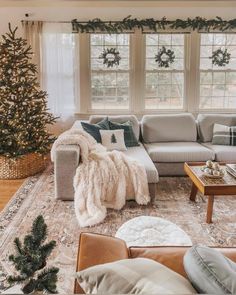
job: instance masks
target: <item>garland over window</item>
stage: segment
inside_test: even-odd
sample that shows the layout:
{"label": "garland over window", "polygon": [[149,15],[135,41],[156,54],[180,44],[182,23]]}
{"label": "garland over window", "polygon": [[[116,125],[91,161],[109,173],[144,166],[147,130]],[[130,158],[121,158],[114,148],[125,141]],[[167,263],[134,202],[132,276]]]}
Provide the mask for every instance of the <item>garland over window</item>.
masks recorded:
{"label": "garland over window", "polygon": [[185,20],[179,19],[173,20],[169,20],[164,17],[162,19],[158,20],[152,18],[144,19],[131,18],[131,16],[129,16],[120,21],[103,21],[98,18],[84,22],[73,19],[71,23],[72,23],[72,29],[74,33],[87,33],[99,31],[109,33],[121,33],[125,31],[131,31],[137,28],[141,29],[142,31],[147,30],[154,32],[158,30],[175,29],[203,30],[209,32],[210,30],[227,31],[231,30],[236,29],[236,19],[227,20],[223,20],[222,18],[217,16],[215,19],[206,19],[201,17],[197,17],[192,19],[188,18]]}

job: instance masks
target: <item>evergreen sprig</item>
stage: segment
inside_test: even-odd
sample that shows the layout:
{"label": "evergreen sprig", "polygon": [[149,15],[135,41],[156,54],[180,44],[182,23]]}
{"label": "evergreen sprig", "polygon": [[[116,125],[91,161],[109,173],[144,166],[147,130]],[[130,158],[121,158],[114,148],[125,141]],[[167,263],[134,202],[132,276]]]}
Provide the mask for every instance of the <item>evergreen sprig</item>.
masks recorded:
{"label": "evergreen sprig", "polygon": [[75,33],[89,33],[96,32],[117,33],[121,33],[125,31],[132,31],[136,28],[143,30],[141,31],[148,30],[154,32],[159,30],[174,29],[179,29],[200,30],[208,31],[212,30],[225,31],[232,30],[236,28],[236,18],[229,20],[224,20],[218,16],[213,19],[208,19],[200,17],[192,18],[194,19],[189,18],[185,19],[168,20],[164,17],[158,20],[152,18],[142,19],[133,18],[132,19],[130,15],[120,21],[103,21],[98,18],[85,22],[74,19],[71,21],[72,25],[72,31]]}
{"label": "evergreen sprig", "polygon": [[55,138],[47,131],[46,126],[54,123],[56,119],[53,115],[48,112],[47,105],[47,92],[40,90],[37,75],[37,66],[31,62],[33,53],[31,47],[27,45],[27,40],[16,36],[17,28],[13,29],[9,23],[9,32],[2,36],[2,40],[0,43],[0,139],[0,155],[11,158],[15,158],[33,152],[44,154],[48,152],[51,144]]}
{"label": "evergreen sprig", "polygon": [[56,293],[57,274],[59,269],[55,267],[46,268],[47,259],[56,245],[56,241],[51,241],[47,243],[43,244],[45,242],[47,235],[47,226],[44,221],[43,217],[40,215],[34,220],[30,234],[26,235],[22,244],[18,237],[14,241],[16,253],[15,255],[10,255],[8,260],[12,261],[15,267],[19,274],[15,276],[8,276],[8,283],[13,284],[20,282],[26,282],[22,289],[24,293],[28,294],[34,291],[45,291],[49,293]]}

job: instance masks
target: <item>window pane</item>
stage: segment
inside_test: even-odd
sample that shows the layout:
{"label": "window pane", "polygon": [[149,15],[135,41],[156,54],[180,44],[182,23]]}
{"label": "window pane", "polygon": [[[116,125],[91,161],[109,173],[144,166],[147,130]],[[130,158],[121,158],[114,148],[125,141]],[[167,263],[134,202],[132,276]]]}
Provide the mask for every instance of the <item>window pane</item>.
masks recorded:
{"label": "window pane", "polygon": [[[201,34],[200,64],[200,109],[231,109],[236,107],[236,34],[208,33],[210,34]],[[222,66],[213,65],[210,58],[215,50],[220,49],[218,48],[225,49],[231,54],[229,64]]]}
{"label": "window pane", "polygon": [[[128,109],[129,107],[129,59],[129,34],[91,34],[90,40],[91,64],[91,82],[92,92],[91,105],[92,109]],[[121,58],[119,64],[108,68],[106,64],[103,63],[103,59],[98,57],[108,48],[114,48],[118,51]]]}
{"label": "window pane", "polygon": [[[145,109],[183,109],[184,101],[184,53],[184,34],[146,34],[146,78],[145,101]],[[155,60],[155,56],[164,45],[167,49],[174,51],[175,58],[173,63],[167,68],[158,66],[158,64]]]}

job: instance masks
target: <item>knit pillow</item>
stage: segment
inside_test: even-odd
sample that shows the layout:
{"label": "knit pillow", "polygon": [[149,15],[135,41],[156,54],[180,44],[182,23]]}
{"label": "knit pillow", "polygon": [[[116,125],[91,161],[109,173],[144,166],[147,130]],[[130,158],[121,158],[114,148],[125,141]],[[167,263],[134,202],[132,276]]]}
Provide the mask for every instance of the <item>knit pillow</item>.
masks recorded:
{"label": "knit pillow", "polygon": [[122,129],[124,130],[124,138],[126,147],[130,147],[139,146],[138,140],[137,139],[134,133],[131,121],[128,121],[123,123],[119,123],[113,122],[109,120],[109,126],[111,130]]}
{"label": "knit pillow", "polygon": [[100,130],[108,130],[110,129],[109,124],[108,118],[106,117],[101,121],[96,124],[92,124],[84,122],[81,122],[81,125],[85,131],[95,138],[95,140],[99,143],[101,143],[101,139]]}

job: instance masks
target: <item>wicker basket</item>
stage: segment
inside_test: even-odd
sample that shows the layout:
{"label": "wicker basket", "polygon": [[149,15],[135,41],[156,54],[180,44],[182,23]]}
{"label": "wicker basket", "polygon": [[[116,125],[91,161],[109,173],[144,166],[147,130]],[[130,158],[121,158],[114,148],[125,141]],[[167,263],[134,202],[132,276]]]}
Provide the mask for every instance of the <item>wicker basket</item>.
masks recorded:
{"label": "wicker basket", "polygon": [[37,153],[30,153],[28,154],[23,156],[15,159],[9,158],[2,156],[0,156],[0,179],[15,179],[26,178],[26,177],[34,175],[44,170],[48,164],[49,162],[49,156],[41,155]]}

